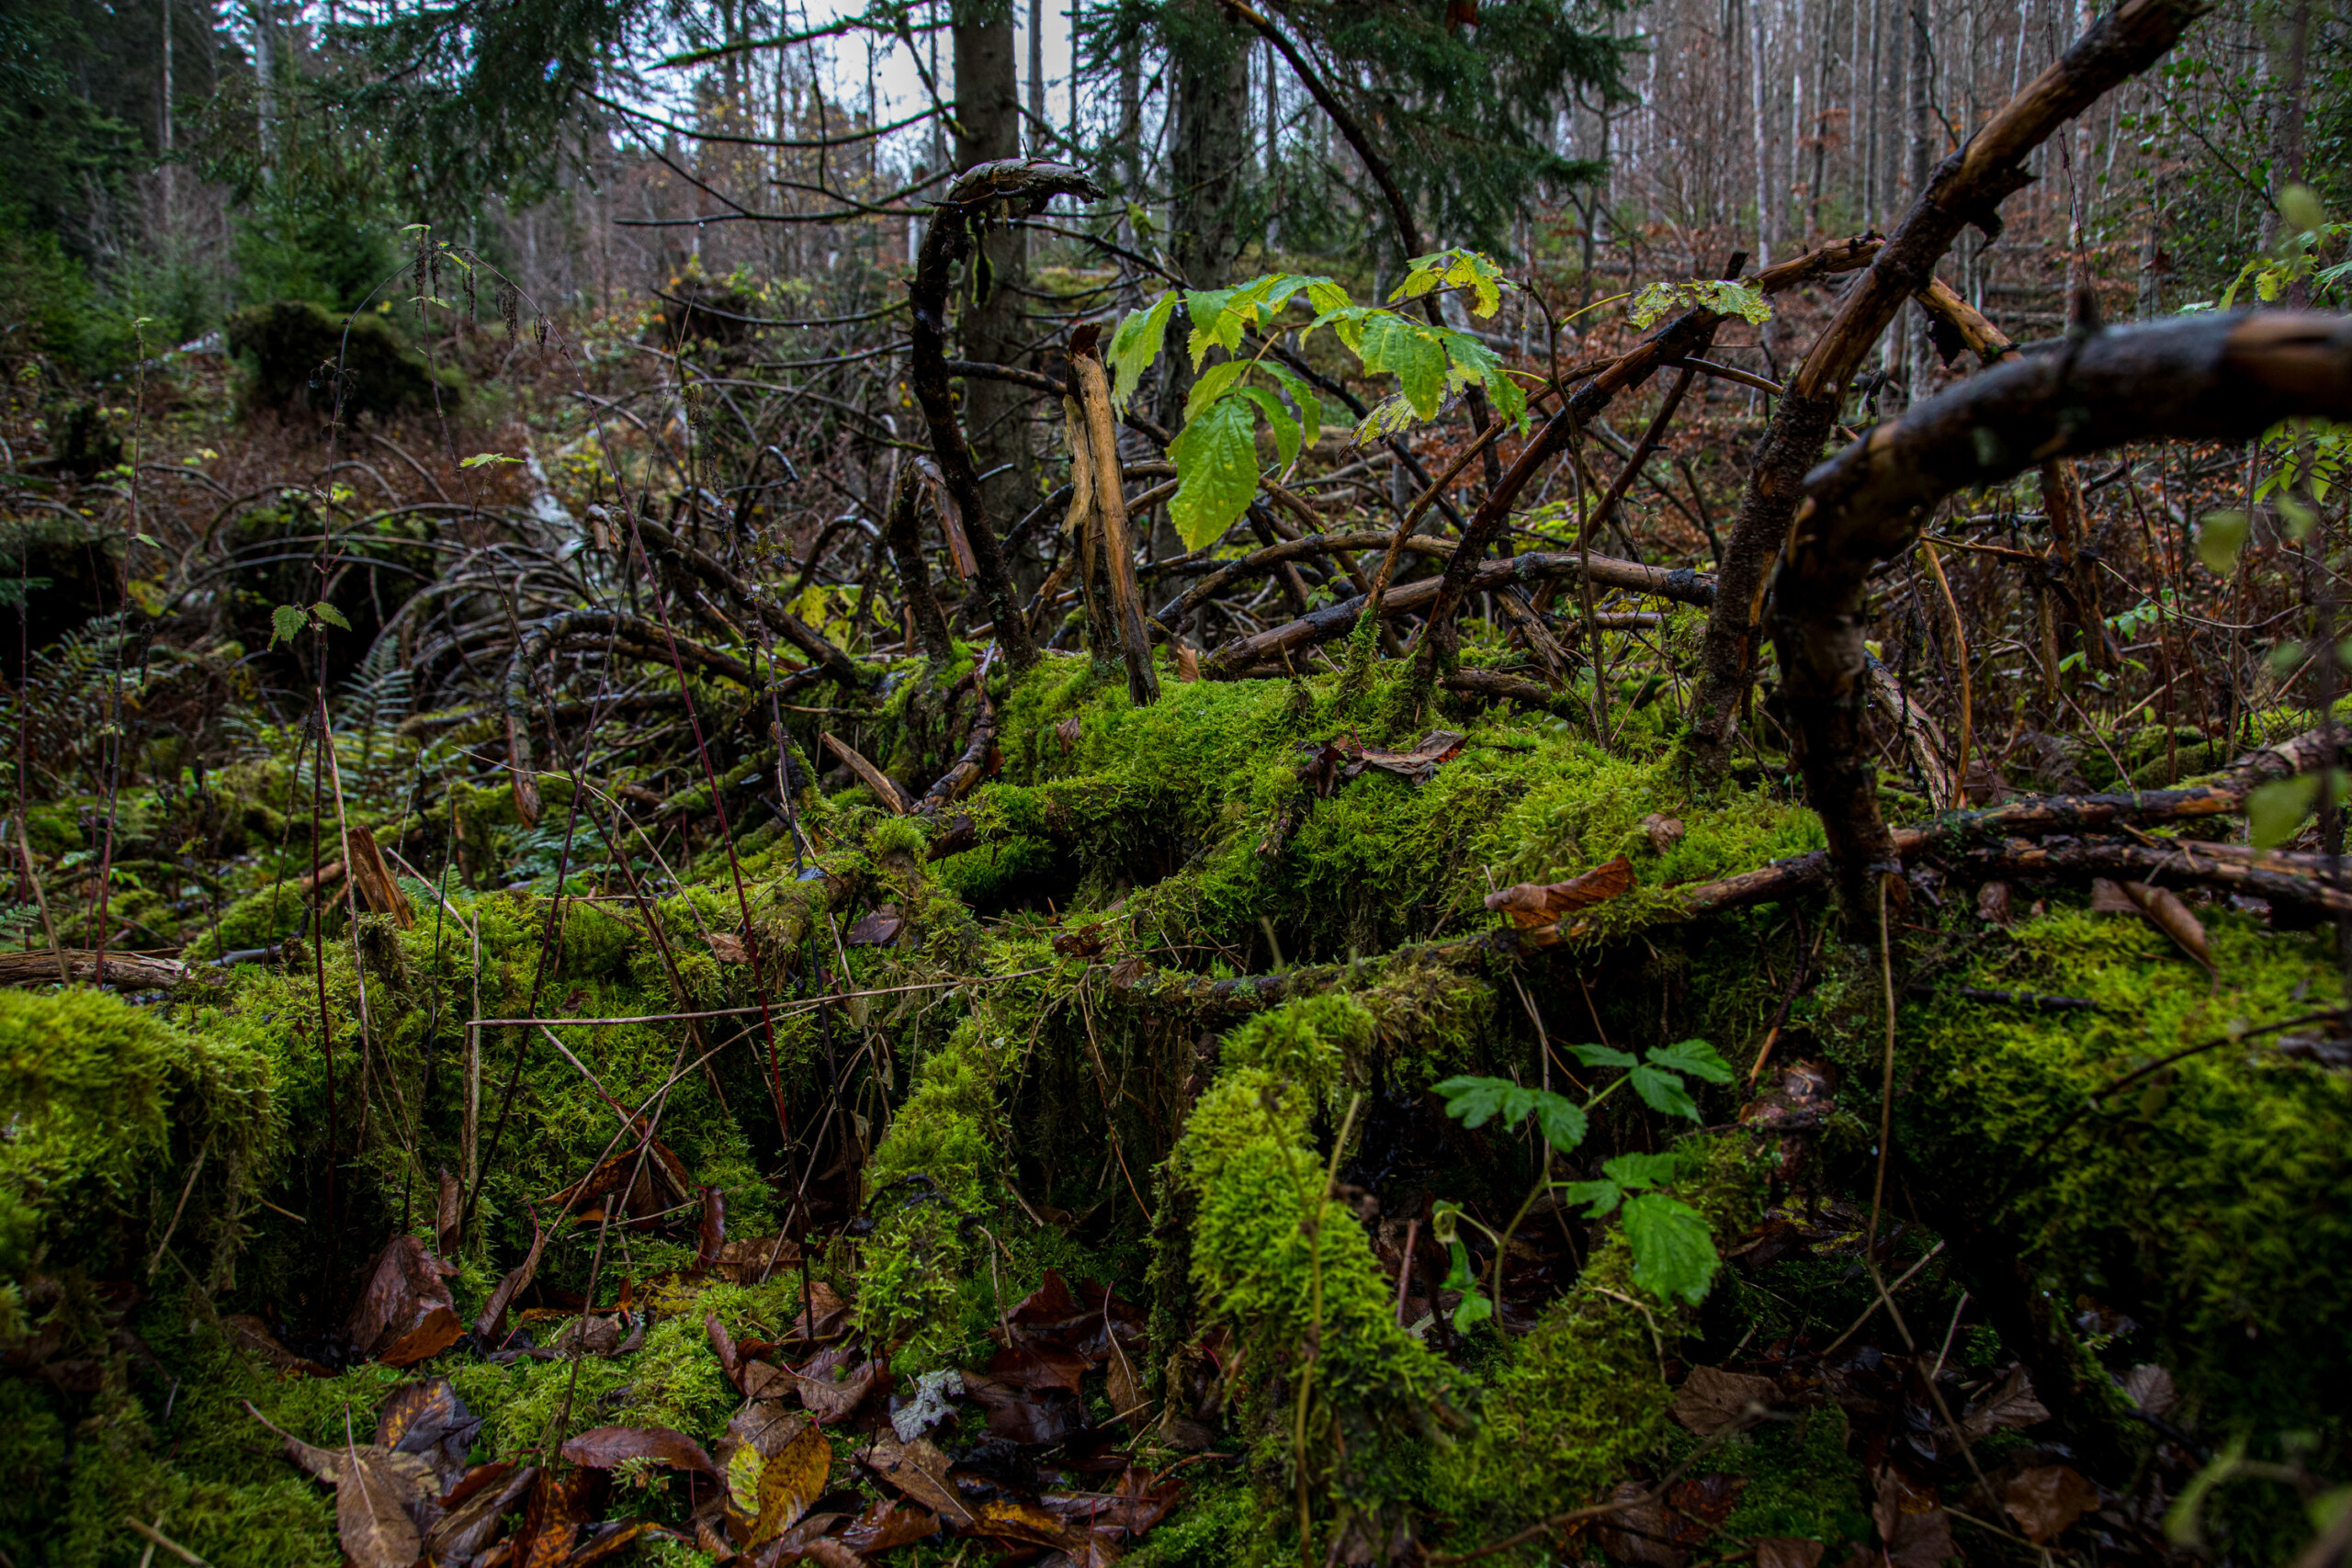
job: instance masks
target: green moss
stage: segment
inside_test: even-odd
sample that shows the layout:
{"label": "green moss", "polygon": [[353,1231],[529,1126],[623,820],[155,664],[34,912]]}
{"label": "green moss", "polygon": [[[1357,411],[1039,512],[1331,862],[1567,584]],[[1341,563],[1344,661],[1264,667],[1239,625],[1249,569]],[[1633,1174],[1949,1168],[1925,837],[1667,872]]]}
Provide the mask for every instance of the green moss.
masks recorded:
{"label": "green moss", "polygon": [[[1464,1519],[1512,1524],[1591,1502],[1667,1441],[1668,1391],[1661,1360],[1694,1319],[1693,1309],[1645,1296],[1633,1282],[1633,1256],[1622,1231],[1612,1228],[1589,1258],[1575,1287],[1546,1309],[1533,1332],[1512,1345],[1510,1358],[1494,1375],[1474,1440],[1439,1456],[1435,1481],[1452,1513]],[[1719,1245],[1747,1229],[1760,1211],[1764,1171],[1770,1159],[1744,1137],[1687,1139],[1680,1146],[1676,1194],[1705,1213]]]}

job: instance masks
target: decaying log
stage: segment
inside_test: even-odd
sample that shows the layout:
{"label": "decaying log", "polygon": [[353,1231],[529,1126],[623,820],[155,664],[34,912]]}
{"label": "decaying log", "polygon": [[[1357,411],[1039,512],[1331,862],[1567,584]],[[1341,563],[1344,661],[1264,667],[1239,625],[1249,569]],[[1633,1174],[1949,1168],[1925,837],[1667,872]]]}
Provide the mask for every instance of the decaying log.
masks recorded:
{"label": "decaying log", "polygon": [[1844,388],[1905,301],[1932,282],[1935,265],[1968,223],[1996,237],[1999,202],[2030,181],[2025,162],[2035,148],[2110,90],[2162,58],[2205,7],[2201,0],[2130,0],[2108,14],[1943,162],[1855,286],[1845,294],[1837,314],[1789,381],[1747,482],[1740,512],[1719,568],[1725,598],[1710,618],[1690,735],[1690,758],[1703,773],[1717,774],[1728,761],[1736,707],[1747,688],[1767,584],[1805,488],[1804,478],[1829,436]]}
{"label": "decaying log", "polygon": [[1901,851],[1880,816],[1871,748],[1863,629],[1868,575],[1874,565],[1912,547],[1922,511],[1964,486],[1995,483],[2035,464],[2154,437],[2241,441],[2291,415],[2352,416],[2352,321],[2330,316],[2271,313],[2236,318],[2194,318],[2051,345],[1963,382],[1847,448],[1807,478],[1808,501],[1792,526],[1790,548],[1774,587],[1773,631],[1810,801],[1824,822],[1842,896],[1858,900],[1873,871],[1894,867]]}
{"label": "decaying log", "polygon": [[[96,950],[69,947],[0,953],[0,986],[13,987],[54,984],[59,980],[59,960],[61,956],[74,981],[97,983],[100,979],[100,956]],[[148,956],[110,950],[104,954],[103,984],[129,989],[161,989],[175,987],[188,977],[186,964],[175,958]]]}

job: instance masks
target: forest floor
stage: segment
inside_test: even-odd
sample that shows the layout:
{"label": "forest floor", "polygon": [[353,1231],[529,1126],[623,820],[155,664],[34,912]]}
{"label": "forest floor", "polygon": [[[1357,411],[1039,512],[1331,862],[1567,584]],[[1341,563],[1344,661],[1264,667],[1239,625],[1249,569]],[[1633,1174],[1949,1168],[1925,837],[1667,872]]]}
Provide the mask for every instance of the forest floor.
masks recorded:
{"label": "forest floor", "polygon": [[[785,664],[718,604],[634,570],[576,414],[534,389],[520,335],[477,344],[464,422],[372,420],[330,448],[302,422],[242,408],[218,356],[172,359],[136,382],[140,461],[122,470],[16,464],[11,951],[0,953],[0,1551],[11,1563],[571,1564],[1614,1562],[1676,1568],[2287,1560],[2343,1517],[2352,1371],[2352,1048],[2335,1004],[2346,977],[2309,842],[2266,860],[2236,813],[2312,718],[2276,702],[2197,727],[2109,709],[2068,734],[2012,733],[1956,800],[1891,762],[1883,809],[1938,835],[1907,857],[1907,897],[1856,912],[1829,897],[1817,821],[1768,721],[1719,786],[1693,786],[1679,750],[1703,612],[1623,595],[1608,689],[1428,686],[1363,634],[1270,679],[1204,680],[1181,640],[1154,653],[1159,699],[1138,706],[1117,659],[1063,646],[1018,672],[982,637],[927,660],[867,574],[770,576],[777,599],[855,655],[855,682]],[[571,375],[623,394],[628,325],[586,337]],[[1476,622],[1462,663],[1524,666],[1508,623]],[[2167,812],[2200,779],[2225,809]]]}

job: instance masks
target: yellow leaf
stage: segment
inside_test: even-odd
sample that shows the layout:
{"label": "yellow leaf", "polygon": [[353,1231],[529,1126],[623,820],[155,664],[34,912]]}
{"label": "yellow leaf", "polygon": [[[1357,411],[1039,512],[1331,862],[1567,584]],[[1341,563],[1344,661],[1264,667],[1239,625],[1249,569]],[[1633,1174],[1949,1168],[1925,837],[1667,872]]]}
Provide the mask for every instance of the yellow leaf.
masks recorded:
{"label": "yellow leaf", "polygon": [[831,1450],[821,1430],[813,1425],[804,1427],[791,1441],[766,1461],[758,1483],[758,1522],[750,1545],[756,1546],[775,1538],[799,1520],[824,1491],[829,1481]]}

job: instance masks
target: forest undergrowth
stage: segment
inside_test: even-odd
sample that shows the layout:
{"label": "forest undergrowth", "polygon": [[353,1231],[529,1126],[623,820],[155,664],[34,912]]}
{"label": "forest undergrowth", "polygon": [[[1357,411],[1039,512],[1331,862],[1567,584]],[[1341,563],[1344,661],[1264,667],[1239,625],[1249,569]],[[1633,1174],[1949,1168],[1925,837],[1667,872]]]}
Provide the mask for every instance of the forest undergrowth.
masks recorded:
{"label": "forest undergrowth", "polygon": [[[2330,1563],[2352,1533],[2346,965],[2335,579],[2352,337],[2333,315],[2208,315],[2018,348],[1932,269],[1999,165],[2187,24],[2138,0],[1945,165],[1905,224],[1717,280],[1669,280],[1587,315],[1470,252],[1434,251],[1373,304],[1361,280],[1285,273],[1105,313],[1083,268],[1039,275],[1086,319],[1035,368],[947,359],[942,317],[989,229],[1092,187],[1041,160],[982,164],[944,196],[908,276],[904,365],[784,319],[800,296],[687,271],[628,311],[542,313],[470,249],[419,230],[384,312],[271,304],[93,389],[22,361],[7,421],[11,897],[0,966],[0,1550],[10,1562],[277,1564],[1550,1562],[1801,1568],[1982,1562]],[[1933,321],[1951,385],[1882,422],[1860,356],[1912,299]],[[1043,397],[1018,515],[964,421],[980,380]],[[1527,349],[1478,328],[1508,288],[1530,294],[1558,334]],[[2306,279],[2330,225],[2317,213],[2259,265]],[[1770,321],[1784,364],[1733,365]],[[1175,432],[1138,390],[1179,384]]]}

